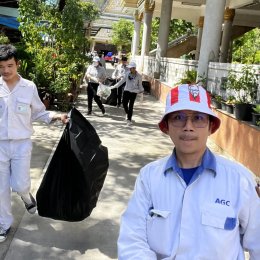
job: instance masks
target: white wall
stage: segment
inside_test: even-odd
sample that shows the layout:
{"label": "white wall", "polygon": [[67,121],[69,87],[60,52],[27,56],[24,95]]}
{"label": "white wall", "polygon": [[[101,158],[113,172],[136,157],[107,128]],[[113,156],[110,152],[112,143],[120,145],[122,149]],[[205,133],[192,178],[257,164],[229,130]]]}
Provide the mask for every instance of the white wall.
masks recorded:
{"label": "white wall", "polygon": [[[176,85],[185,75],[185,71],[197,69],[198,63],[197,61],[172,58],[162,58],[161,60],[160,67],[161,71],[160,78],[161,81],[172,87]],[[221,88],[222,83],[228,75],[229,70],[231,69],[235,71],[239,74],[243,66],[242,64],[224,63],[211,62],[208,69],[207,88],[211,92],[219,94],[224,98],[234,94],[229,91],[226,91]],[[156,70],[156,57],[145,56],[144,61],[143,74],[144,74],[150,77],[153,77]],[[250,65],[255,69],[258,80],[258,94],[257,103],[260,103],[260,65]],[[141,60],[140,62],[141,56],[135,56],[135,60],[137,64],[137,70],[141,71],[140,68]]]}
{"label": "white wall", "polygon": [[[211,62],[209,65],[208,73],[208,77],[207,88],[210,92],[213,92],[220,95],[224,98],[226,98],[231,95],[236,96],[230,91],[225,91],[225,90],[221,88],[223,81],[227,78],[229,71],[230,70],[235,71],[239,77],[243,66],[245,66],[243,64],[223,63],[217,63]],[[260,65],[250,65],[255,71],[258,78],[258,90],[257,103],[260,103]]]}

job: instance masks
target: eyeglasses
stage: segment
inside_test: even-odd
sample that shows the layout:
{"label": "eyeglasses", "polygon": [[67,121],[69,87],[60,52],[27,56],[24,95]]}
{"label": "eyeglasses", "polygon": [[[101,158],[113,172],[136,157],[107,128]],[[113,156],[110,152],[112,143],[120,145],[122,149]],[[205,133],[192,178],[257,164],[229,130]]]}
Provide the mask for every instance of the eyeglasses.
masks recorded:
{"label": "eyeglasses", "polygon": [[168,118],[168,122],[170,122],[173,126],[178,127],[183,127],[186,125],[188,118],[190,118],[192,123],[195,128],[202,128],[206,127],[208,123],[209,117],[207,114],[201,113],[196,113],[189,115],[188,115],[184,113],[172,113]]}

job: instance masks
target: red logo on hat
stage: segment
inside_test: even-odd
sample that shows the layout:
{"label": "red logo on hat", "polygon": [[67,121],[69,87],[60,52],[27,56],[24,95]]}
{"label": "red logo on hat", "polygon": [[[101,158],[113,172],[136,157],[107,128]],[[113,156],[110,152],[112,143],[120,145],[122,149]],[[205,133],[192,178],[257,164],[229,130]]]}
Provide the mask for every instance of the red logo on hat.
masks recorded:
{"label": "red logo on hat", "polygon": [[189,88],[189,97],[190,101],[192,101],[200,103],[200,94],[199,87],[196,85],[190,85]]}
{"label": "red logo on hat", "polygon": [[209,92],[207,91],[206,90],[207,99],[208,107],[211,108],[211,97]]}
{"label": "red logo on hat", "polygon": [[172,89],[171,92],[171,105],[172,105],[178,102],[179,92],[179,91],[178,87],[176,87]]}

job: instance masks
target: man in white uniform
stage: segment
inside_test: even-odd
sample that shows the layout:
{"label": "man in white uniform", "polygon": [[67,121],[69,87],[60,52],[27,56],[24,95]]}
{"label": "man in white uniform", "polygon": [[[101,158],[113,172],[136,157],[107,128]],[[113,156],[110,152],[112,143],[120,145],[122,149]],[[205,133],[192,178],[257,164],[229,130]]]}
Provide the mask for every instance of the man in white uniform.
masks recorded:
{"label": "man in white uniform", "polygon": [[169,136],[175,146],[171,155],[151,163],[142,168],[136,182],[134,191],[127,208],[122,217],[118,245],[118,258],[124,260],[130,259],[141,260],[145,259],[154,260],[160,259],[175,260],[244,260],[244,250],[248,251],[252,260],[260,260],[260,200],[255,189],[256,184],[251,173],[246,168],[239,164],[212,153],[206,146],[207,138],[219,128],[221,122],[210,108],[210,97],[202,86],[184,84],[171,89],[167,97],[165,113],[159,123],[160,130]]}
{"label": "man in white uniform", "polygon": [[[127,66],[127,56],[126,58],[125,56],[121,58],[121,61],[119,65],[117,65],[113,73],[112,74],[112,78],[116,80],[116,82],[117,82],[123,79],[128,71],[129,71],[129,68]],[[120,107],[121,105],[122,99],[122,95],[124,87],[126,83],[124,82],[119,86],[118,86],[116,90],[117,90],[117,98],[116,96],[117,107]]]}
{"label": "man in white uniform", "polygon": [[46,111],[44,106],[39,97],[35,84],[31,81],[25,79],[20,76],[17,71],[19,65],[16,48],[11,45],[0,45],[0,136],[0,242],[5,241],[13,220],[11,209],[11,190],[18,193],[22,199],[28,212],[32,214],[36,212],[37,206],[35,200],[30,192],[30,165],[32,145],[31,136],[33,133],[32,121],[41,121],[48,124],[53,120],[59,119],[66,124],[68,120],[67,115],[63,114],[53,114]]}

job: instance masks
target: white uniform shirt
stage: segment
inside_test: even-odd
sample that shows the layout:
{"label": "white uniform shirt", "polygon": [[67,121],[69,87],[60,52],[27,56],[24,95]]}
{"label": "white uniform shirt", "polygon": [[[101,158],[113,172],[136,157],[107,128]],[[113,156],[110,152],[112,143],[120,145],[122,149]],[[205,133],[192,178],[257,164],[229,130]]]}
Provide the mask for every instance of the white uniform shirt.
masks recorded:
{"label": "white uniform shirt", "polygon": [[35,85],[32,81],[27,80],[20,77],[20,80],[11,92],[5,83],[0,77],[0,140],[5,140],[16,139],[14,140],[30,138],[34,131],[33,130],[32,121],[41,121],[47,123],[47,124],[51,122],[53,114],[45,110],[45,106],[41,101],[39,97],[37,89]]}
{"label": "white uniform shirt", "polygon": [[166,165],[169,157],[151,163],[142,168],[140,174],[137,179],[134,192],[126,210],[122,217],[118,246],[118,252],[119,260],[125,260],[129,259],[140,260],[164,259],[171,260],[245,260],[243,250],[248,250],[252,260],[260,260],[260,200],[255,191],[255,183],[250,172],[239,164],[230,161],[220,156],[216,156],[216,172],[206,169],[188,186],[180,176],[172,170],[165,171]]}
{"label": "white uniform shirt", "polygon": [[[106,78],[106,71],[104,67],[100,66],[95,67],[94,65],[90,65],[87,69],[85,76],[86,79],[88,75],[92,77],[94,77],[101,81],[101,82],[105,80]],[[91,79],[89,79],[89,82],[97,83],[97,82]]]}
{"label": "white uniform shirt", "polygon": [[125,77],[123,78],[110,89],[117,88],[123,84],[125,81],[126,83],[126,84],[124,88],[124,91],[128,91],[134,93],[141,93],[145,90],[144,89],[142,85],[142,77],[138,72],[133,76],[130,71],[127,71]]}
{"label": "white uniform shirt", "polygon": [[127,72],[129,72],[129,67],[128,69],[127,65],[119,64],[116,68],[112,74],[112,78],[115,79],[120,79],[124,78]]}

